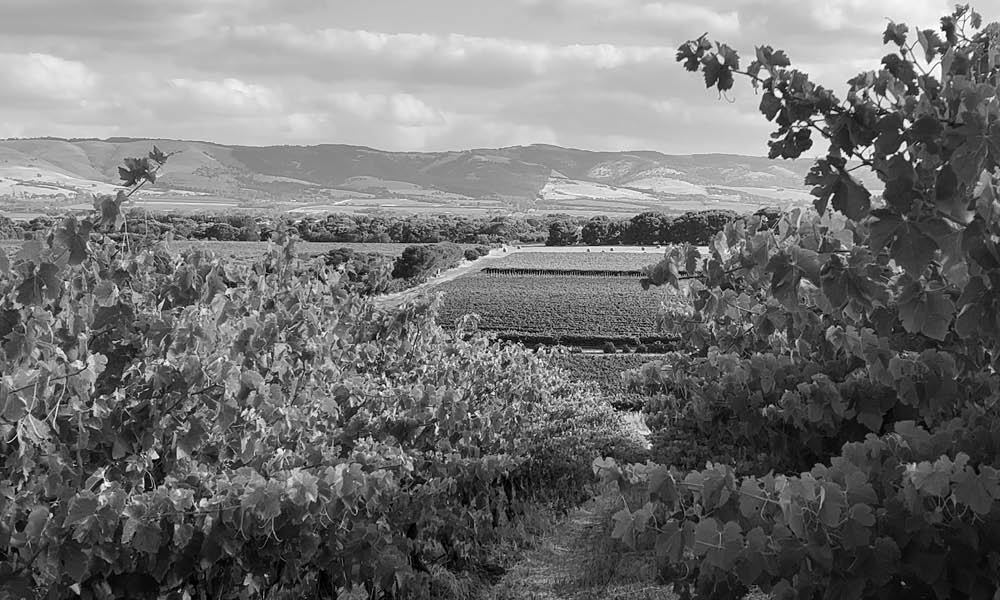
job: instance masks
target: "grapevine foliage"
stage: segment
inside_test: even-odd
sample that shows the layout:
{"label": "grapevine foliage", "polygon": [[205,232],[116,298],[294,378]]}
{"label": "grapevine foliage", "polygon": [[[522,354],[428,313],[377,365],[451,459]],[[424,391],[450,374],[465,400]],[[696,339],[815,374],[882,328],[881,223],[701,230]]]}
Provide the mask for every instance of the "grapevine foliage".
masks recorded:
{"label": "grapevine foliage", "polygon": [[[723,438],[772,458],[767,468],[710,462],[706,469],[687,473],[657,464],[624,466],[612,461],[595,461],[595,471],[619,485],[648,485],[649,503],[625,508],[616,516],[615,538],[656,553],[665,574],[685,596],[738,597],[756,585],[778,598],[993,598],[1000,576],[1000,355],[1000,80],[1000,23],[987,24],[967,6],[957,6],[936,31],[890,22],[883,37],[890,49],[879,69],[853,77],[845,100],[793,68],[785,53],[763,45],[745,69],[734,49],[700,38],[682,45],[676,58],[690,71],[702,71],[708,86],[728,91],[735,76],[747,77],[761,97],[760,110],[776,127],[769,142],[771,158],[797,158],[812,147],[816,135],[830,144],[808,175],[816,211],[793,210],[772,224],[759,217],[738,220],[712,239],[707,257],[690,246],[675,246],[648,273],[648,285],[675,285],[692,296],[694,313],[662,315],[663,326],[687,340],[684,350],[632,374],[632,385],[654,394],[647,406],[651,426],[667,433],[693,429],[708,439]],[[875,198],[853,175],[856,169],[871,169],[885,186]]]}
{"label": "grapevine foliage", "polygon": [[453,336],[434,325],[434,304],[421,300],[388,312],[351,290],[347,276],[322,263],[295,260],[294,239],[285,239],[255,264],[223,261],[200,249],[177,255],[161,244],[142,251],[125,247],[112,238],[124,226],[121,206],[134,190],[152,180],[167,156],[155,149],[147,158],[127,161],[120,174],[130,191],[96,199],[93,217],[65,219],[44,238],[27,241],[11,259],[0,252],[0,568],[0,598],[335,598],[355,591],[366,597],[443,597],[440,573],[473,571],[487,561],[489,544],[520,538],[520,521],[535,500],[572,500],[591,476],[589,458],[621,446],[609,407],[600,407],[584,388],[550,372],[546,357],[498,347],[460,322]]}

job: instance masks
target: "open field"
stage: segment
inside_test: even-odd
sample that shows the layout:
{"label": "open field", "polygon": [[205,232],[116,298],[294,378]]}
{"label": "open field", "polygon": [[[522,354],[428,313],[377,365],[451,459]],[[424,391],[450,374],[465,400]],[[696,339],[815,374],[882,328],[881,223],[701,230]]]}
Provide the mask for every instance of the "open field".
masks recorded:
{"label": "open field", "polygon": [[560,335],[627,336],[656,336],[656,317],[662,303],[678,311],[686,307],[683,299],[663,289],[643,290],[636,280],[613,277],[534,276],[494,278],[472,274],[441,285],[437,288],[445,294],[439,321],[448,327],[464,314],[475,313],[481,316],[480,328],[497,332]]}

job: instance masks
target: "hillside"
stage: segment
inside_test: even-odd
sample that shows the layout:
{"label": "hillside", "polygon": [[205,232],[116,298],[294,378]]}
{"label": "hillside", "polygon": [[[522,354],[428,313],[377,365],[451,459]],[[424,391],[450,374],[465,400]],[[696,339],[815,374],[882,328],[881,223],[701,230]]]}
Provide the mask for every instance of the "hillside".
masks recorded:
{"label": "hillside", "polygon": [[0,140],[0,195],[7,210],[31,210],[33,205],[74,204],[87,201],[81,193],[108,193],[117,180],[117,168],[125,157],[143,155],[154,144],[166,152],[176,152],[153,187],[138,198],[140,203],[167,208],[277,208],[303,212],[389,210],[409,212],[436,211],[538,211],[582,214],[635,213],[650,210],[673,212],[706,208],[750,208],[754,206],[806,202],[810,199],[802,181],[810,165],[809,161],[772,161],[765,158],[722,154],[674,156],[651,152],[597,152],[542,145],[446,152],[388,152],[365,147],[340,145],[254,147],[221,145],[207,142],[116,138],[106,140],[45,138]]}

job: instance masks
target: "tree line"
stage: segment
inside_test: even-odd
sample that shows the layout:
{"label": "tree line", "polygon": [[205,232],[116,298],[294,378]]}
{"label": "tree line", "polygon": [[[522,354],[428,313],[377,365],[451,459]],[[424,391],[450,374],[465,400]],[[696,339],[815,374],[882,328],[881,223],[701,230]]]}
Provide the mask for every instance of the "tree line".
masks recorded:
{"label": "tree line", "polygon": [[[325,242],[431,244],[445,242],[480,245],[519,243],[544,243],[554,246],[577,245],[648,245],[685,242],[702,245],[714,234],[740,215],[730,210],[711,210],[690,212],[675,216],[660,212],[645,212],[629,218],[579,217],[562,214],[530,216],[396,215],[337,214],[301,217],[240,214],[199,214],[151,213],[134,209],[125,214],[126,235],[161,238],[169,234],[175,239],[217,241],[266,241],[283,232],[293,232],[306,242]],[[58,220],[53,216],[41,216],[24,223],[17,223],[0,215],[0,239],[20,239],[49,231]],[[777,218],[777,209],[765,209],[765,213]]]}

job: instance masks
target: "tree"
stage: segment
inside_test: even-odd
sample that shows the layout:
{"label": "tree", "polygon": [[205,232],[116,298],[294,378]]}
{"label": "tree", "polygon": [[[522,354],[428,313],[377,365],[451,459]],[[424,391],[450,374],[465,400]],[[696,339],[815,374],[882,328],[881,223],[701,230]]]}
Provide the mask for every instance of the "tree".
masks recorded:
{"label": "tree", "polygon": [[[805,179],[814,197],[815,214],[794,210],[771,225],[764,214],[730,223],[711,239],[708,258],[689,245],[671,247],[665,260],[651,269],[644,285],[679,284],[682,270],[694,300],[694,315],[665,316],[666,328],[678,335],[685,351],[668,355],[661,365],[635,374],[633,385],[662,393],[662,412],[650,420],[736,445],[744,456],[766,457],[732,466],[709,453],[709,468],[684,474],[674,468],[594,463],[605,479],[625,485],[634,478],[647,481],[650,501],[640,508],[625,507],[615,517],[615,536],[632,546],[654,545],[665,572],[681,574],[674,587],[684,596],[740,597],[752,585],[780,598],[991,598],[1000,579],[1000,543],[1000,381],[1000,201],[1000,23],[987,24],[967,6],[959,6],[934,29],[911,29],[890,21],[882,38],[892,49],[877,70],[855,76],[844,100],[794,68],[785,52],[761,45],[744,70],[737,51],[702,37],[680,46],[676,57],[689,71],[701,73],[707,86],[728,93],[736,76],[746,77],[761,95],[760,110],[777,127],[769,142],[771,158],[797,158],[812,147],[814,135],[830,142]],[[871,169],[886,187],[878,200],[853,176],[857,169]]]}
{"label": "tree", "polygon": [[724,229],[725,225],[738,217],[737,212],[726,210],[711,210],[707,211],[688,212],[681,215],[662,228],[663,234],[660,239],[669,243],[687,243],[695,245],[706,245],[715,234]]}
{"label": "tree", "polygon": [[652,211],[638,214],[631,218],[622,236],[623,243],[632,245],[655,244],[663,240],[666,229],[670,223],[670,218],[661,213]]}
{"label": "tree", "polygon": [[566,246],[578,244],[580,240],[580,230],[575,223],[564,219],[561,219],[550,222],[548,237],[546,240],[546,245],[551,246]]}
{"label": "tree", "polygon": [[464,257],[464,252],[461,247],[455,244],[446,242],[440,244],[411,246],[406,248],[396,260],[392,273],[393,278],[410,279],[433,275],[437,271],[451,268],[460,262]]}
{"label": "tree", "polygon": [[583,227],[581,231],[581,239],[584,244],[593,246],[613,243],[609,241],[612,224],[611,220],[605,216],[594,216]]}

